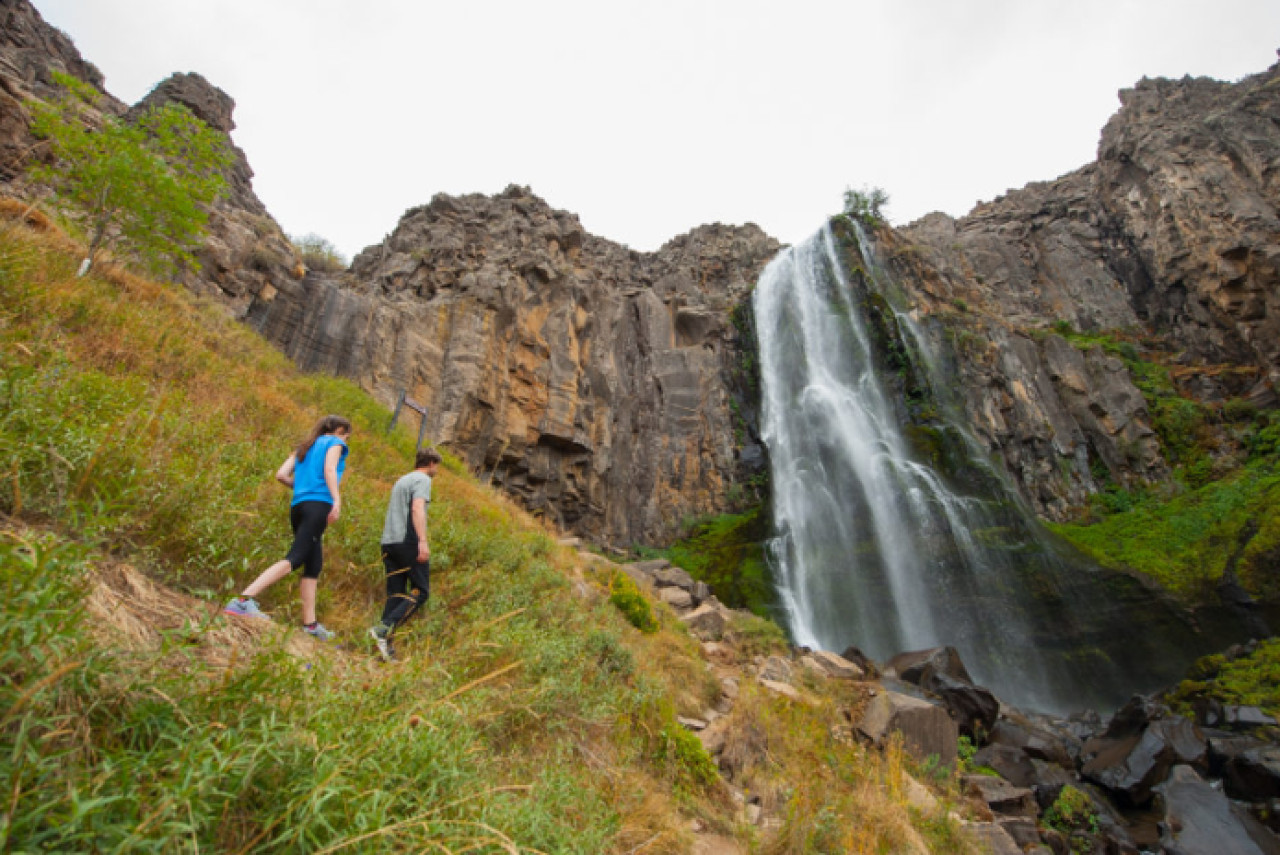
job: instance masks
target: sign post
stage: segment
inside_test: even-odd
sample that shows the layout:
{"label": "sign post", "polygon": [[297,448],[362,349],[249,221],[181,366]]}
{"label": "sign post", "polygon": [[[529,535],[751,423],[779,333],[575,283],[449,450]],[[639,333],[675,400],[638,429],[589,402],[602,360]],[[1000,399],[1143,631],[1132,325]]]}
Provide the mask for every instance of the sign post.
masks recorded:
{"label": "sign post", "polygon": [[425,437],[427,425],[427,407],[412,400],[407,397],[407,390],[402,390],[387,429],[388,434],[394,428],[402,409],[406,407],[420,414],[421,419],[415,454],[421,450]]}

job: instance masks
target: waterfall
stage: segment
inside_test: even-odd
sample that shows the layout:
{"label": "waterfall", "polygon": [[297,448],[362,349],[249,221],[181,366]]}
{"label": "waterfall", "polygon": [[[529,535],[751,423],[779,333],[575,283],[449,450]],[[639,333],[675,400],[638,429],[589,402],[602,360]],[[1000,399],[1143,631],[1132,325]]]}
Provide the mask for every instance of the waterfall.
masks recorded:
{"label": "waterfall", "polygon": [[[839,652],[852,644],[881,661],[898,652],[948,644],[957,647],[975,679],[1017,705],[1049,710],[1113,704],[1135,689],[1134,666],[1186,631],[1172,611],[1129,595],[1133,586],[1062,558],[966,430],[932,347],[915,324],[856,224],[839,219],[840,235],[829,225],[804,243],[784,251],[765,269],[752,298],[762,367],[762,435],[770,453],[775,534],[767,546],[781,608],[795,644]],[[1144,623],[1134,613],[1145,609],[1159,616]]]}

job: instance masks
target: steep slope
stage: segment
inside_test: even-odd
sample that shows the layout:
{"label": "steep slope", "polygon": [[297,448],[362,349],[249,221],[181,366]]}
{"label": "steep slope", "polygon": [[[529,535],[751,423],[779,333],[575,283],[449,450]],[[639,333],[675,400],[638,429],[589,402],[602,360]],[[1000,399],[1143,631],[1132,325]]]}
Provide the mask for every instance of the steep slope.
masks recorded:
{"label": "steep slope", "polygon": [[[800,852],[816,838],[844,851],[966,851],[957,823],[937,808],[915,818],[902,798],[903,758],[869,754],[850,741],[849,719],[868,687],[809,675],[781,695],[754,680],[753,655],[792,656],[777,630],[750,616],[734,616],[721,644],[704,649],[671,610],[638,594],[660,631],[637,631],[608,598],[624,576],[615,564],[559,546],[550,532],[451,460],[438,478],[430,520],[434,558],[432,600],[400,640],[406,663],[387,669],[360,642],[384,590],[376,537],[389,486],[407,465],[415,439],[408,430],[385,436],[388,411],[345,380],[304,374],[217,305],[107,266],[81,280],[73,275],[81,248],[35,217],[35,229],[0,219],[0,472],[0,708],[4,708],[0,773],[9,801],[0,837],[13,850],[375,852],[422,848],[517,852],[744,852],[755,840],[777,852]],[[286,494],[269,479],[280,458],[317,415],[336,410],[355,422],[342,519],[328,532],[319,611],[344,642],[336,649],[310,641],[293,628],[295,594],[285,583],[263,599],[276,622],[249,625],[219,614],[220,600],[285,548]],[[707,718],[724,708],[732,786],[677,716]],[[733,673],[735,701],[720,677]]]}

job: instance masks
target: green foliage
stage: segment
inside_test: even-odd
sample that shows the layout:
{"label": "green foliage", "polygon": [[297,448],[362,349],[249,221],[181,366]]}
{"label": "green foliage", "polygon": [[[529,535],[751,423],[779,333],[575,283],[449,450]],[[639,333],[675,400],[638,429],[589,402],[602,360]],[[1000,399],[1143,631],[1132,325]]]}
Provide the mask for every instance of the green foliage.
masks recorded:
{"label": "green foliage", "polygon": [[769,655],[788,652],[790,648],[789,640],[781,627],[769,618],[735,611],[730,622],[730,630],[742,655],[746,657],[753,657],[759,655]]}
{"label": "green foliage", "polygon": [[1043,819],[1044,824],[1068,836],[1074,833],[1097,834],[1099,830],[1097,810],[1088,794],[1078,788],[1068,785],[1063,788],[1055,802],[1046,810]]}
{"label": "green foliage", "polygon": [[625,573],[617,572],[610,581],[610,601],[626,618],[630,624],[645,633],[657,632],[658,624],[649,603],[633,581]]}
{"label": "green foliage", "polygon": [[888,225],[883,210],[889,204],[889,197],[886,191],[878,187],[870,188],[865,186],[859,190],[845,188],[843,214],[862,223],[866,227],[874,229]]}
{"label": "green foliage", "polygon": [[334,244],[322,236],[313,233],[309,233],[300,237],[290,237],[291,242],[308,268],[319,272],[334,273],[341,272],[347,268],[348,262]]}
{"label": "green foliage", "polygon": [[689,790],[704,789],[719,781],[719,773],[715,764],[696,735],[676,723],[663,728],[659,734],[656,760],[670,769],[677,787]]}
{"label": "green foliage", "polygon": [[68,75],[54,73],[65,92],[57,104],[37,103],[32,107],[32,133],[50,142],[53,162],[36,162],[31,169],[32,178],[53,188],[60,201],[83,214],[89,237],[89,258],[91,265],[101,250],[120,243],[153,270],[167,272],[182,264],[199,267],[193,254],[207,221],[207,208],[227,187],[223,172],[234,159],[224,138],[176,102],[148,110],[131,123],[106,114],[96,128],[91,125],[86,110],[97,105],[98,95],[92,88]]}
{"label": "green foliage", "polygon": [[1273,716],[1280,716],[1280,639],[1273,638],[1261,642],[1251,654],[1229,661],[1222,655],[1207,656],[1197,661],[1188,672],[1188,679],[1183,681],[1169,697],[1169,702],[1181,712],[1189,712],[1193,701],[1199,698],[1215,699],[1222,704],[1256,706]]}
{"label": "green foliage", "polygon": [[767,519],[760,505],[739,514],[728,514],[693,522],[686,537],[674,543],[662,553],[672,563],[685,569],[696,579],[706,582],[721,600],[733,608],[746,608],[758,614],[767,614],[774,602],[771,577],[762,545],[768,536]]}
{"label": "green foliage", "polygon": [[1113,493],[1116,513],[1092,524],[1057,524],[1050,527],[1106,567],[1138,570],[1185,599],[1193,600],[1204,594],[1210,584],[1220,578],[1230,557],[1245,546],[1237,571],[1248,588],[1265,594],[1278,585],[1264,558],[1280,537],[1280,468],[1275,463],[1257,462],[1220,479],[1169,497],[1154,494],[1139,496],[1121,491]]}

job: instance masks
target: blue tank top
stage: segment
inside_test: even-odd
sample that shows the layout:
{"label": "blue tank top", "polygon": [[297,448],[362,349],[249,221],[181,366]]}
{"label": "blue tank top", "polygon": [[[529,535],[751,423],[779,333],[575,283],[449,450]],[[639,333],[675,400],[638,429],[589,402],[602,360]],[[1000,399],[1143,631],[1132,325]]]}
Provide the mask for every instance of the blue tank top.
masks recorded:
{"label": "blue tank top", "polygon": [[340,484],[344,472],[346,459],[349,449],[342,439],[333,434],[326,434],[319,437],[308,451],[304,459],[295,464],[292,506],[305,501],[318,501],[332,504],[334,500],[324,479],[324,463],[329,449],[336,445],[341,447],[340,457],[337,467],[337,477]]}

